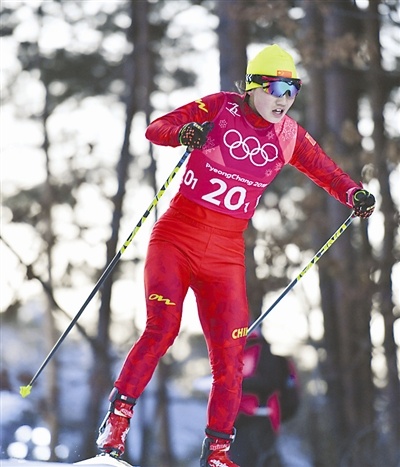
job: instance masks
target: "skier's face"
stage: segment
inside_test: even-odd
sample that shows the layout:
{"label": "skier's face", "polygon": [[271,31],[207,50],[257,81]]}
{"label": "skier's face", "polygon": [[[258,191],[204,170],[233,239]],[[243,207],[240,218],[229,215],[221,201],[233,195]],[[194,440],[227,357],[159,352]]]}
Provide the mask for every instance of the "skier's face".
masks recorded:
{"label": "skier's face", "polygon": [[279,123],[294,103],[295,98],[289,97],[287,93],[283,96],[279,97],[266,93],[261,87],[254,89],[251,93],[249,102],[252,109],[264,119],[272,123]]}

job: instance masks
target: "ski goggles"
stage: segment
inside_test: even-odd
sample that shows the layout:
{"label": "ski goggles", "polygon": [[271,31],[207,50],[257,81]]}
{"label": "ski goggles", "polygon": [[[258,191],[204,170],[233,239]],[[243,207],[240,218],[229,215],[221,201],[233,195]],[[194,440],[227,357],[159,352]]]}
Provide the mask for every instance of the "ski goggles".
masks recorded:
{"label": "ski goggles", "polygon": [[276,97],[282,97],[286,95],[290,98],[295,98],[299,92],[301,87],[302,83],[300,79],[296,79],[279,77],[274,77],[263,75],[246,75],[246,82],[253,82],[260,85],[265,92]]}

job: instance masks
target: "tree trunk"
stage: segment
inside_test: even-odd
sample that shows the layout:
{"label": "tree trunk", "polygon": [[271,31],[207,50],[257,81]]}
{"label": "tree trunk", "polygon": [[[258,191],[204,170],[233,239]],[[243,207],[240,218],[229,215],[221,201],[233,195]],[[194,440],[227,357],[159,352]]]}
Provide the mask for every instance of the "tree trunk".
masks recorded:
{"label": "tree trunk", "polygon": [[[305,91],[306,103],[306,128],[316,141],[322,142],[326,131],[326,111],[324,73],[324,60],[323,33],[321,26],[323,19],[320,9],[314,0],[303,0],[302,5],[305,11],[299,43],[303,63],[307,71],[311,85],[310,89]],[[332,415],[335,411],[331,404],[321,405],[321,398],[315,398],[310,405],[310,416],[309,437],[312,448],[315,465],[324,465],[329,458],[333,465],[338,465],[335,438],[336,427],[334,418]],[[309,195],[305,201],[304,207],[310,226],[313,249],[317,251],[326,241],[332,233],[321,219],[325,219],[327,204],[327,198],[325,193],[309,180]],[[336,327],[333,313],[324,313],[325,335],[325,341],[335,341]],[[328,253],[319,264],[320,275],[321,295],[326,296],[330,290],[330,285],[326,287],[327,279],[321,280],[324,269],[322,262],[327,262],[329,258]],[[333,386],[337,381],[331,381],[330,390],[334,394],[338,394],[340,388]],[[329,348],[335,347],[332,343]]]}
{"label": "tree trunk", "polygon": [[[138,96],[142,90],[137,84],[140,80],[141,69],[140,64],[140,50],[135,41],[142,27],[147,27],[147,13],[140,14],[142,9],[147,7],[147,2],[137,2],[131,0],[131,13],[132,21],[128,33],[135,46],[131,54],[126,60],[126,81],[129,91],[126,103],[126,115],[124,137],[119,160],[116,171],[118,183],[117,191],[112,201],[114,206],[111,226],[112,232],[107,244],[106,266],[111,262],[117,251],[118,246],[120,225],[123,213],[123,203],[126,191],[126,187],[132,155],[130,149],[130,136],[133,118],[138,109]],[[110,340],[109,335],[111,316],[111,310],[110,306],[113,281],[116,271],[116,267],[110,274],[101,291],[101,302],[100,306],[97,339],[97,352],[94,358],[96,364],[93,369],[90,384],[92,391],[89,401],[87,424],[89,428],[86,433],[83,449],[85,452],[83,457],[89,457],[94,455],[96,451],[93,441],[93,435],[102,417],[103,400],[106,394],[110,391],[113,378],[109,353]]]}
{"label": "tree trunk", "polygon": [[389,440],[389,461],[395,463],[395,459],[400,457],[400,385],[398,369],[399,365],[397,357],[397,347],[394,337],[394,324],[396,319],[394,313],[394,306],[392,294],[393,286],[391,277],[395,261],[394,248],[396,231],[398,227],[396,220],[396,211],[390,190],[388,160],[389,162],[388,147],[385,133],[383,112],[387,97],[390,91],[388,84],[384,77],[384,72],[381,66],[381,58],[379,36],[380,31],[378,9],[380,2],[373,0],[369,2],[368,17],[366,21],[366,26],[370,63],[370,70],[368,74],[368,94],[370,98],[374,124],[373,137],[375,148],[375,159],[376,175],[378,179],[381,193],[381,205],[380,209],[384,217],[384,231],[382,251],[379,260],[380,277],[377,290],[380,314],[381,313],[384,319],[385,334],[384,339],[384,348],[388,373],[387,378],[387,385],[385,389],[387,429]]}
{"label": "tree trunk", "polygon": [[241,18],[241,12],[246,6],[246,0],[239,0],[231,3],[222,1],[217,2],[217,11],[219,19],[219,25],[217,30],[220,55],[219,63],[220,65],[220,86],[222,91],[236,91],[234,83],[238,80],[244,80],[247,61],[246,49],[248,42],[248,23]]}
{"label": "tree trunk", "polygon": [[[366,234],[366,222],[363,221],[338,243],[328,254],[328,258],[320,266],[320,276],[322,303],[325,318],[326,342],[328,358],[327,375],[330,395],[335,407],[337,444],[339,448],[362,430],[372,425],[374,420],[373,406],[374,396],[371,367],[371,345],[369,329],[373,285],[370,280],[369,273],[372,261],[371,250]],[[360,73],[352,69],[353,57],[350,49],[357,41],[357,27],[351,15],[343,15],[343,12],[351,12],[352,6],[350,2],[346,5],[341,4],[331,3],[324,5],[325,21],[325,55],[326,119],[329,138],[325,146],[337,163],[355,179],[359,177],[358,147],[359,139],[356,131],[358,104],[360,88],[357,84]],[[331,233],[340,225],[348,214],[347,210],[330,197],[326,203],[326,223]],[[356,230],[358,238],[353,237]]]}
{"label": "tree trunk", "polygon": [[[53,288],[53,253],[55,242],[55,236],[53,228],[52,209],[54,201],[53,181],[53,177],[50,166],[49,145],[49,140],[47,128],[47,122],[49,114],[49,104],[47,90],[46,94],[44,108],[42,118],[44,141],[43,142],[43,149],[46,159],[46,176],[45,189],[42,201],[43,216],[46,223],[46,231],[44,238],[46,246],[47,266],[48,277],[47,280],[47,286],[52,292]],[[44,401],[45,413],[45,418],[51,434],[50,449],[50,461],[54,461],[58,460],[55,451],[56,446],[59,444],[59,432],[60,426],[58,404],[59,399],[58,380],[58,371],[57,356],[50,361],[47,369],[48,373],[46,381],[45,402]],[[58,333],[55,321],[53,306],[51,300],[47,299],[46,321],[45,332],[48,341],[52,347],[58,338]]]}

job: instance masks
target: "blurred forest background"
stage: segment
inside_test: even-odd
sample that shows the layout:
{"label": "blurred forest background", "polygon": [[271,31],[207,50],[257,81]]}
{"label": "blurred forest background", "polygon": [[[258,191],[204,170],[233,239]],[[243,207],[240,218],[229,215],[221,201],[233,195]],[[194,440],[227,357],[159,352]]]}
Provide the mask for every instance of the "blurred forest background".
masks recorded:
{"label": "blurred forest background", "polygon": [[[356,221],[265,321],[262,331],[278,354],[293,356],[299,369],[302,399],[299,414],[282,429],[283,451],[298,447],[308,466],[400,466],[400,254],[399,219],[400,197],[400,8],[398,0],[354,0],[332,1],[288,0],[85,0],[1,0],[1,106],[2,207],[1,256],[1,401],[2,457],[72,461],[95,455],[95,433],[108,405],[106,400],[124,355],[143,329],[145,315],[142,285],[143,264],[150,228],[179,186],[179,174],[74,329],[38,379],[28,399],[19,397],[19,385],[26,385],[76,313],[185,150],[151,147],[143,134],[150,120],[187,102],[221,90],[235,90],[234,82],[244,78],[247,60],[265,45],[277,42],[294,55],[304,86],[290,113],[355,180],[361,180],[377,199],[377,210],[369,221]],[[253,316],[258,317],[349,215],[349,211],[289,166],[267,191],[246,234],[249,299]],[[199,389],[210,368],[192,296],[188,296],[180,338],[162,362],[141,400],[128,441],[127,460],[145,467],[196,466],[203,434],[207,393]],[[300,455],[285,465],[299,466]]]}

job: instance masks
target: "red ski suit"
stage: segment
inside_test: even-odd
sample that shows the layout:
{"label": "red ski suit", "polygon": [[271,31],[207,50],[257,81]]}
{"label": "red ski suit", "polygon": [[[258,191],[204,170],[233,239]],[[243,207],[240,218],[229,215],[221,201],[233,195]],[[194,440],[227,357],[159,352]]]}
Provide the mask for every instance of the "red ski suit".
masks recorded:
{"label": "red ski suit", "polygon": [[115,385],[121,394],[138,398],[151,378],[159,360],[171,345],[179,332],[183,301],[190,286],[196,297],[199,317],[207,343],[213,380],[208,407],[208,429],[231,435],[241,398],[243,354],[249,319],[245,283],[244,246],[243,233],[263,192],[286,163],[293,165],[339,201],[350,206],[350,194],[360,187],[330,159],[306,131],[287,115],[279,124],[271,124],[253,112],[243,95],[221,92],[185,105],[152,122],[146,132],[147,138],[155,144],[175,147],[179,145],[179,132],[183,125],[190,122],[204,123],[208,121],[214,124],[202,149],[191,152],[181,185],[168,210],[155,225],[149,243],[145,267],[145,286],[147,313],[147,323],[143,334],[129,352]]}

